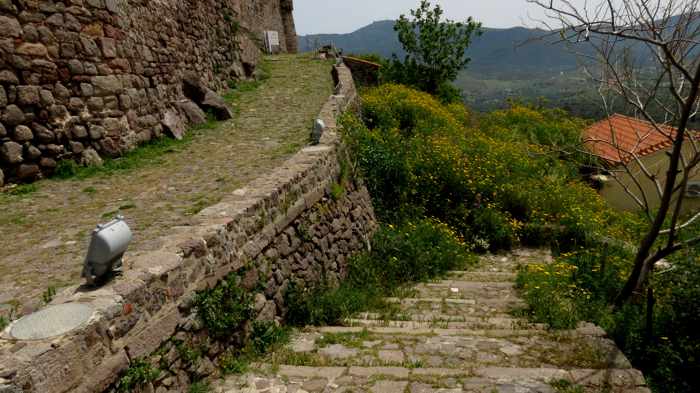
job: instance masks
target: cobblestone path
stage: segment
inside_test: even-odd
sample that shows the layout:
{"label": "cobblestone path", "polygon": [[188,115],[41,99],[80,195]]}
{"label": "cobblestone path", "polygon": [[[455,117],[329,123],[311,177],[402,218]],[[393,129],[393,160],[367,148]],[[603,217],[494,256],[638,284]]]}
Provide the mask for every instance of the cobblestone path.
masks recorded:
{"label": "cobblestone path", "polygon": [[254,368],[256,372],[222,379],[213,390],[218,393],[273,393],[336,392],[415,393],[443,392],[506,393],[582,393],[586,392],[633,393],[648,392],[642,374],[631,367],[630,363],[600,328],[590,325],[581,325],[578,329],[569,331],[549,331],[543,326],[512,317],[511,309],[524,305],[513,285],[519,264],[545,263],[552,258],[540,251],[520,250],[511,255],[483,257],[480,266],[472,271],[452,272],[446,280],[417,285],[406,297],[388,299],[399,307],[388,320],[385,314],[363,313],[341,326],[306,329],[295,334],[291,343]]}
{"label": "cobblestone path", "polygon": [[188,226],[192,221],[195,213],[218,202],[221,198],[280,165],[308,142],[313,120],[334,89],[330,63],[311,59],[311,55],[280,55],[266,59],[270,77],[254,90],[237,93],[230,102],[235,112],[233,120],[217,123],[216,128],[197,132],[191,142],[163,155],[157,161],[129,171],[93,177],[81,180],[45,180],[37,183],[38,191],[25,196],[16,196],[0,193],[0,315],[7,314],[15,305],[27,312],[41,305],[42,293],[50,287],[60,288],[78,283],[91,231],[97,223],[107,221],[119,212],[124,215],[134,232],[134,240],[125,259],[128,264],[129,253],[158,248],[158,238],[175,226]]}

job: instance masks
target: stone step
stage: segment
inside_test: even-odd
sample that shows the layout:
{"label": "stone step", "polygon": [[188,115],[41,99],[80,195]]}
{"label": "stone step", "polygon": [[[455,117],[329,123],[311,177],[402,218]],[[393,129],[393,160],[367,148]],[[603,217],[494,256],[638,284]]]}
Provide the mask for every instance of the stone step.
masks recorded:
{"label": "stone step", "polygon": [[[385,327],[381,326],[375,327],[345,326],[324,326],[320,327],[308,327],[301,335],[308,333],[353,334],[361,334],[398,335],[405,334],[409,336],[414,335],[471,336],[477,336],[494,337],[501,336],[538,334],[538,329],[530,329],[526,327],[519,329],[495,329],[491,330],[485,329],[453,329],[431,328],[419,329],[404,327]],[[598,337],[603,338],[607,336],[604,330],[590,323],[583,322],[578,325],[576,329],[568,330],[545,330],[544,333],[552,337],[568,337],[572,336],[583,337]]]}
{"label": "stone step", "polygon": [[585,393],[650,393],[640,372],[631,368],[630,362],[600,328],[584,322],[575,330],[551,331],[541,324],[534,324],[512,316],[511,310],[525,306],[514,286],[517,270],[526,264],[552,262],[547,251],[523,249],[508,255],[484,255],[474,271],[451,271],[444,279],[397,291],[397,296],[386,299],[390,306],[380,312],[362,312],[345,321],[347,326],[307,328],[295,335],[291,343],[270,355],[268,365],[255,365],[255,372],[244,376],[228,378],[213,390],[219,393],[305,392],[442,393],[561,393],[551,384],[557,382],[573,384],[565,391]]}
{"label": "stone step", "polygon": [[420,315],[430,318],[435,314],[442,314],[467,317],[487,317],[498,316],[511,313],[515,309],[523,308],[527,305],[521,299],[514,296],[510,296],[502,298],[472,298],[466,299],[454,297],[434,296],[429,297],[422,297],[386,298],[387,302],[395,305],[402,314]]}
{"label": "stone step", "polygon": [[484,316],[480,317],[471,317],[463,315],[443,314],[436,313],[428,316],[424,314],[414,314],[398,312],[391,313],[389,318],[387,314],[374,312],[362,312],[354,315],[353,319],[366,320],[386,321],[386,320],[405,321],[434,322],[459,322],[501,320],[519,320],[518,318],[514,318],[509,314],[504,314],[488,317]]}
{"label": "stone step", "polygon": [[515,288],[514,283],[505,281],[468,281],[456,279],[447,279],[418,285],[415,287],[444,288],[456,288],[467,291],[472,290],[476,291],[485,289],[489,290],[494,289],[511,289]]}
{"label": "stone step", "polygon": [[[219,393],[308,392],[330,392],[417,393],[458,392],[491,393],[495,392],[550,393],[556,392],[551,383],[558,381],[567,381],[587,393],[604,391],[614,393],[649,393],[641,373],[632,369],[607,369],[603,370],[587,369],[530,368],[483,367],[459,369],[388,367],[317,367],[282,365],[269,375],[248,374],[220,382],[212,391]],[[275,370],[271,365],[258,365],[256,369]]]}
{"label": "stone step", "polygon": [[453,329],[461,329],[468,330],[472,329],[487,330],[512,329],[538,329],[542,330],[546,329],[546,324],[533,324],[521,319],[502,317],[484,317],[480,318],[476,317],[465,317],[458,321],[446,319],[418,320],[414,317],[407,320],[391,320],[372,318],[366,318],[348,319],[344,322],[346,326],[373,327],[396,327],[416,329],[428,329],[432,328]]}
{"label": "stone step", "polygon": [[396,297],[389,297],[384,299],[389,303],[413,304],[420,303],[426,303],[439,304],[444,303],[466,305],[474,305],[478,304],[499,306],[497,305],[505,305],[509,306],[514,305],[525,305],[524,301],[520,298],[515,296],[510,296],[504,299],[500,298],[480,298],[470,299],[433,296],[435,297],[404,297],[400,298]]}
{"label": "stone step", "polygon": [[482,302],[488,300],[516,300],[520,299],[516,291],[513,283],[507,282],[475,282],[451,280],[438,281],[440,282],[419,284],[415,286],[412,292],[408,292],[409,296],[405,297],[433,298],[472,299],[478,302]]}
{"label": "stone step", "polygon": [[517,273],[507,272],[489,272],[481,271],[483,272],[469,271],[449,271],[447,277],[454,280],[484,282],[514,282],[517,276]]}
{"label": "stone step", "polygon": [[360,367],[379,366],[414,367],[467,368],[475,366],[538,367],[543,364],[563,368],[629,368],[629,362],[610,339],[599,336],[591,336],[576,330],[556,333],[543,330],[482,330],[394,327],[324,327],[298,334],[286,348],[274,353],[275,364],[294,364],[308,366],[356,366]]}

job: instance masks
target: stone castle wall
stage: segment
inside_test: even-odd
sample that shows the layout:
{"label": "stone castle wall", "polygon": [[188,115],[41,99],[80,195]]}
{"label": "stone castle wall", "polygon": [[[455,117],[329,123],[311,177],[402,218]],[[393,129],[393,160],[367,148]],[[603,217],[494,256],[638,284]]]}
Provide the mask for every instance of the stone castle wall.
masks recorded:
{"label": "stone castle wall", "polygon": [[[376,227],[371,201],[362,181],[343,174],[343,153],[336,130],[336,116],[357,103],[357,95],[350,71],[343,65],[336,67],[337,89],[321,110],[319,117],[326,125],[319,144],[304,148],[272,173],[256,180],[196,216],[198,223],[190,227],[172,228],[170,235],[162,239],[160,250],[138,255],[129,255],[124,274],[100,289],[89,291],[74,288],[59,295],[51,304],[78,303],[90,305],[94,311],[90,320],[77,330],[59,337],[32,341],[13,340],[11,324],[0,338],[0,393],[32,392],[44,393],[89,392],[114,392],[114,383],[129,366],[139,359],[144,359],[161,370],[157,379],[145,386],[143,391],[163,393],[186,392],[191,381],[217,373],[219,360],[232,342],[214,340],[198,320],[192,301],[198,291],[220,285],[223,279],[233,273],[239,276],[238,285],[248,291],[254,300],[254,316],[246,325],[249,330],[252,320],[282,320],[286,314],[285,294],[291,283],[313,284],[324,278],[330,281],[340,281],[346,272],[348,257],[366,247]],[[202,349],[195,362],[181,349],[184,347]],[[242,332],[231,332],[233,343]],[[344,193],[338,194],[338,185],[342,185]]]}
{"label": "stone castle wall", "polygon": [[170,124],[197,121],[183,93],[182,80],[187,73],[194,74],[215,91],[226,87],[227,81],[251,77],[260,58],[264,30],[279,31],[281,51],[295,51],[296,36],[292,14],[292,0],[65,0],[0,0],[0,181],[29,181],[51,173],[59,161],[65,159],[90,160],[95,151],[104,156],[117,156],[168,131],[164,124],[166,114],[170,112]]}

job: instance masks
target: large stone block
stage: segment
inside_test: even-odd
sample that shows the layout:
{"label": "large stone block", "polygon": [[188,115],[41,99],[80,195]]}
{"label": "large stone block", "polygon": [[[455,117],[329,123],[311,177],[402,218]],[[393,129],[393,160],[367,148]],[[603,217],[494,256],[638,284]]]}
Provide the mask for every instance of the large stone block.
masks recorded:
{"label": "large stone block", "polygon": [[10,105],[6,107],[1,119],[3,123],[7,126],[15,126],[21,124],[25,121],[25,115],[23,111],[19,107],[15,105]]}
{"label": "large stone block", "polygon": [[24,105],[30,105],[39,104],[40,100],[39,91],[39,86],[18,86],[17,88],[18,96],[18,100],[19,104]]}
{"label": "large stone block", "polygon": [[19,80],[17,76],[13,71],[7,70],[0,70],[0,83],[10,84],[11,85],[15,85],[19,83]]}
{"label": "large stone block", "polygon": [[16,48],[15,52],[22,55],[31,56],[44,57],[48,55],[47,47],[42,44],[38,43],[31,43],[25,42],[20,45]]}
{"label": "large stone block", "polygon": [[92,78],[92,83],[95,88],[95,95],[100,96],[108,96],[118,94],[122,91],[123,87],[121,80],[117,76],[113,75],[109,75],[105,76],[96,76]]}
{"label": "large stone block", "polygon": [[30,180],[36,178],[40,173],[40,169],[38,165],[34,164],[21,164],[18,168],[16,173],[17,177],[21,180]]}
{"label": "large stone block", "polygon": [[19,22],[16,18],[0,15],[0,38],[5,37],[17,38],[21,36],[23,30]]}
{"label": "large stone block", "polygon": [[13,139],[18,142],[22,142],[31,141],[34,137],[32,131],[29,127],[22,125],[16,126],[13,135]]}

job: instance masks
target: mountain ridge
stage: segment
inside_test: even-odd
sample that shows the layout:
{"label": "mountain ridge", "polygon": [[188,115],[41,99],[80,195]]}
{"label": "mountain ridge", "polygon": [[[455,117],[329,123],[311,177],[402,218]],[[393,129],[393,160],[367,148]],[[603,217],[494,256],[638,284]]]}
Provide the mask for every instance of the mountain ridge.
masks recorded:
{"label": "mountain ridge", "polygon": [[[483,34],[479,37],[475,37],[467,53],[472,59],[468,67],[473,71],[483,72],[495,75],[545,73],[568,71],[577,68],[576,56],[568,51],[565,45],[548,43],[542,39],[548,32],[544,30],[518,26],[510,28],[483,28]],[[353,32],[344,34],[314,34],[299,37],[299,47],[301,51],[310,51],[321,45],[332,43],[346,53],[372,53],[387,57],[395,54],[402,58],[405,54],[393,29],[395,20],[383,20],[374,22]]]}

